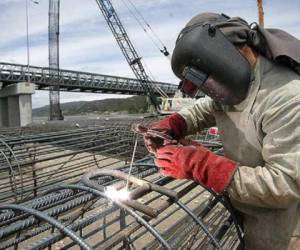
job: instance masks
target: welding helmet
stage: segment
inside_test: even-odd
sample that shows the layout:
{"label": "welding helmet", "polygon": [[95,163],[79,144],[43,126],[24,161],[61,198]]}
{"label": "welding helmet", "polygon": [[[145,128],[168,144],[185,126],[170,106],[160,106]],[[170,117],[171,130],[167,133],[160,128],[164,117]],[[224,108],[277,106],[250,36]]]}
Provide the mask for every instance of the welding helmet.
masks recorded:
{"label": "welding helmet", "polygon": [[[214,24],[217,22],[209,22],[197,23],[188,26],[182,30],[178,37],[171,61],[172,69],[176,76],[180,78],[181,82],[179,87],[183,93],[193,97],[197,95],[198,91],[202,91],[213,99],[223,104],[232,105],[240,103],[246,96],[250,83],[251,71],[251,67],[248,61],[238,50],[225,36],[219,28]],[[223,22],[227,17],[221,16]]]}

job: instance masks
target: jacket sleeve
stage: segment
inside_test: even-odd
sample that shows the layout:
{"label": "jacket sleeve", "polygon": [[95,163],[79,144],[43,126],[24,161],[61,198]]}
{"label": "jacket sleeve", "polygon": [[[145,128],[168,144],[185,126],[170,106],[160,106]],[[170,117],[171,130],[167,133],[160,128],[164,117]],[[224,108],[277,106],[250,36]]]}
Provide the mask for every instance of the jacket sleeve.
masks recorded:
{"label": "jacket sleeve", "polygon": [[292,203],[300,199],[300,96],[294,96],[289,99],[285,98],[282,102],[280,97],[274,98],[271,105],[263,114],[261,118],[261,129],[264,134],[262,154],[266,165],[254,167],[239,166],[228,189],[229,194],[231,199],[235,200],[242,203],[260,207],[273,208],[286,208]]}
{"label": "jacket sleeve", "polygon": [[205,128],[211,127],[216,125],[216,122],[214,116],[214,112],[216,111],[217,107],[216,103],[210,98],[208,97],[204,97],[206,98],[202,98],[198,99],[196,103],[192,106],[188,108],[182,109],[182,110],[178,112],[185,120],[187,124],[187,133],[188,135],[197,133]]}

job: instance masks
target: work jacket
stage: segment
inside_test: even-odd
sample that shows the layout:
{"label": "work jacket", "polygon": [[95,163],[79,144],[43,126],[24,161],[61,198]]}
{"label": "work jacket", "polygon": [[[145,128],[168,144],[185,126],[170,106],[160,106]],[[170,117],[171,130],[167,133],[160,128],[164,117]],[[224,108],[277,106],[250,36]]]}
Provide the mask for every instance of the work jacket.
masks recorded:
{"label": "work jacket", "polygon": [[208,98],[199,99],[194,106],[180,111],[179,114],[184,117],[188,127],[188,133],[193,134],[204,128],[217,125],[223,142],[225,155],[238,163],[238,167],[229,186],[227,191],[234,207],[241,212],[244,226],[246,249],[273,249],[300,249],[300,77],[290,69],[276,64],[260,55],[253,70],[252,81],[246,98],[242,103],[232,106],[221,105]]}

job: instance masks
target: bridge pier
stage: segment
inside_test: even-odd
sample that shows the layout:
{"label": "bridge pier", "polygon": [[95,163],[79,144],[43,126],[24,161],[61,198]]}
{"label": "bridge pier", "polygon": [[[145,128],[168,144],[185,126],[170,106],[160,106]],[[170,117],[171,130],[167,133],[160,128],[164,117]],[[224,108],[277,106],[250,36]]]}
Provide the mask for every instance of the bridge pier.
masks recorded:
{"label": "bridge pier", "polygon": [[32,122],[32,102],[31,95],[34,94],[35,87],[34,84],[26,82],[21,82],[19,83],[12,84],[5,87],[0,90],[0,126],[12,127],[19,126],[26,126]]}

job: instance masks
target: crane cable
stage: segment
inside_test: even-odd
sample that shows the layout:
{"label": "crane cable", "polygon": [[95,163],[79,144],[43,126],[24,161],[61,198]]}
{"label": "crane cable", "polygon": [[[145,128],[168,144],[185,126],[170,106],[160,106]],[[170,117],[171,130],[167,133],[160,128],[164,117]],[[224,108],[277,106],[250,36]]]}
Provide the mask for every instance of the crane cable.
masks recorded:
{"label": "crane cable", "polygon": [[127,0],[136,12],[140,17],[144,23],[152,33],[153,35],[161,45],[163,49],[164,50],[159,50],[163,53],[168,53],[163,55],[167,56],[169,55],[169,53],[166,46],[155,31],[153,30],[151,26],[147,21],[142,14],[137,8],[134,3],[130,0]]}
{"label": "crane cable", "polygon": [[[123,0],[122,1],[123,3],[130,13],[132,15],[139,25],[144,31],[148,36],[158,50],[163,53],[163,51],[159,46],[159,45],[153,38],[149,33],[135,13],[131,10],[127,3]],[[150,81],[152,82],[152,85],[162,97],[168,98],[168,95],[164,92],[162,88],[158,86],[154,83],[155,79],[154,76],[145,62],[144,60],[144,62],[145,68],[149,74],[151,76],[148,76]],[[160,39],[158,38],[160,42],[164,47],[165,50],[167,51],[166,47],[164,45]],[[135,6],[134,6],[132,2],[131,3],[135,8],[136,12],[138,12],[139,13]],[[141,16],[143,15],[139,14],[145,22],[147,21]],[[163,54],[168,57],[169,53],[168,55]],[[150,27],[151,27],[149,24],[147,25]]]}
{"label": "crane cable", "polygon": [[134,4],[131,0],[127,0],[134,9],[136,12],[141,18],[149,29],[160,43],[163,47],[167,47],[165,45],[157,34],[152,28],[150,25],[141,13]]}
{"label": "crane cable", "polygon": [[[122,0],[123,3],[133,17],[149,38],[157,49],[165,56],[169,59],[170,59],[169,55],[170,55],[165,44],[162,41],[157,34],[152,28],[145,18],[143,16],[140,11],[139,11],[131,0],[127,0],[132,7],[133,9],[132,11],[129,6],[125,1],[126,0]],[[148,32],[149,29],[150,32]],[[135,14],[134,12],[135,10]],[[152,32],[152,36],[151,34]]]}
{"label": "crane cable", "polygon": [[141,12],[140,12],[132,1],[133,0],[127,0],[136,12],[140,17],[146,26],[151,31],[153,35],[161,45],[163,47],[160,50],[160,52],[170,60],[170,54],[166,46],[155,31],[153,30],[151,26],[144,17]]}
{"label": "crane cable", "polygon": [[149,38],[152,41],[156,48],[160,50],[160,46],[153,38],[147,30],[143,25],[139,18],[137,16],[130,8],[128,4],[123,0],[122,1],[124,5],[125,5],[129,12],[137,22],[139,25],[143,30]]}
{"label": "crane cable", "polygon": [[158,82],[155,78],[154,76],[145,62],[144,61],[145,68],[149,74],[151,76],[148,76],[150,80],[151,80],[153,84],[152,84],[153,86],[158,92],[162,97],[169,98],[169,97],[160,86],[157,85],[153,82]]}

